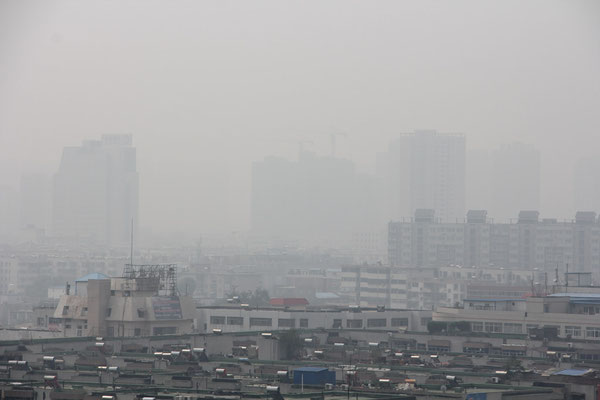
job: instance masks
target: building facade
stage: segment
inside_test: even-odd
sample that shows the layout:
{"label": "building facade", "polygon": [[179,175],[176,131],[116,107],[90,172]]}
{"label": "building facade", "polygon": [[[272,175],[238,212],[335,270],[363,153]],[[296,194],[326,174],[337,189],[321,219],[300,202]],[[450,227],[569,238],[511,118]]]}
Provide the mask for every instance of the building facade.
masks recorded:
{"label": "building facade", "polygon": [[84,141],[82,146],[64,148],[58,172],[54,175],[53,190],[53,232],[56,236],[72,239],[85,239],[97,243],[111,245],[124,245],[130,241],[132,220],[135,228],[138,222],[138,175],[136,167],[136,149],[132,145],[132,135],[103,135],[101,140]]}
{"label": "building facade", "polygon": [[158,290],[160,286],[155,278],[109,278],[100,274],[92,274],[76,281],[74,287],[58,301],[52,320],[55,329],[62,331],[65,337],[93,336],[112,337],[147,336],[184,334],[192,332],[195,313],[193,300],[189,297],[162,293]]}
{"label": "building facade", "polygon": [[424,130],[402,135],[390,144],[387,152],[379,155],[377,164],[378,174],[385,199],[385,220],[408,218],[418,209],[426,208],[435,210],[437,216],[444,222],[451,222],[464,216],[466,167],[465,157],[465,137],[460,135],[442,134],[435,131]]}
{"label": "building facade", "polygon": [[290,309],[272,307],[250,308],[242,305],[234,306],[201,306],[197,308],[198,325],[201,331],[211,332],[215,329],[224,332],[264,331],[294,329],[358,329],[391,330],[426,331],[428,323],[431,319],[431,311],[365,308],[353,307]]}
{"label": "building facade", "polygon": [[538,211],[520,211],[517,223],[492,223],[484,210],[470,210],[464,223],[441,223],[435,220],[433,210],[417,210],[414,220],[407,222],[389,222],[388,227],[388,257],[391,265],[400,266],[419,266],[438,267],[452,265],[487,267],[491,266],[532,270],[536,268],[547,271],[553,271],[557,268],[564,269],[567,263],[572,271],[583,272],[592,272],[596,280],[600,271],[600,223],[594,212],[577,212],[574,221],[560,222],[554,219],[540,219]]}

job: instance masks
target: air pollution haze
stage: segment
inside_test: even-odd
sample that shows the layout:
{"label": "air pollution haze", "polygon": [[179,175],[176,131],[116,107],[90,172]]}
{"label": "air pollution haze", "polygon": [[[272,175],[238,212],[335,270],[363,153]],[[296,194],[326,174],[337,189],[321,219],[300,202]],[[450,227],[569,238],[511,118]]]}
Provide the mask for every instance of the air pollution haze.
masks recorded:
{"label": "air pollution haze", "polygon": [[[513,190],[506,182],[520,172],[502,173],[501,150],[520,145],[533,155],[532,171],[527,172],[540,188],[532,203],[543,216],[571,219],[576,210],[574,174],[600,174],[579,160],[600,158],[600,3],[596,1],[412,1],[242,2],[220,1],[0,1],[0,185],[18,191],[24,175],[44,174],[50,179],[58,172],[63,149],[109,134],[132,134],[139,176],[139,227],[155,232],[180,233],[191,236],[245,232],[252,228],[252,169],[273,155],[296,164],[303,153],[349,160],[347,188],[362,175],[378,181],[377,160],[400,135],[425,129],[464,136],[466,148],[466,197],[460,217],[470,208],[489,209],[493,218],[493,200],[498,187]],[[499,209],[496,219],[516,218],[520,209]],[[394,217],[412,217],[412,210],[403,214],[372,217],[385,222]],[[359,209],[376,206],[364,198]],[[377,183],[371,183],[370,190],[377,193]],[[355,226],[370,230],[362,221]]]}

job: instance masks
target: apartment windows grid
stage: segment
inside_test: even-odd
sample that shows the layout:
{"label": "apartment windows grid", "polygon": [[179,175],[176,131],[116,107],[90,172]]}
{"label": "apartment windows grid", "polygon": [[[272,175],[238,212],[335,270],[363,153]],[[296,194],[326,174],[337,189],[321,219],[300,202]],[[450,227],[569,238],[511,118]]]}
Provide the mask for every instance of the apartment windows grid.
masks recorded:
{"label": "apartment windows grid", "polygon": [[376,319],[367,319],[367,327],[386,327],[387,325],[387,320],[384,318],[378,318]]}
{"label": "apartment windows grid", "polygon": [[363,326],[363,321],[361,320],[347,320],[347,328],[355,328],[355,329],[364,327]]}
{"label": "apartment windows grid", "polygon": [[485,322],[484,327],[485,332],[492,333],[502,333],[502,323],[494,322]]}
{"label": "apartment windows grid", "polygon": [[259,326],[266,326],[271,327],[272,325],[272,319],[270,318],[250,318],[250,327]]}
{"label": "apartment windows grid", "polygon": [[522,324],[514,323],[504,323],[504,333],[522,334]]}
{"label": "apartment windows grid", "polygon": [[473,322],[471,322],[471,330],[474,332],[482,332],[484,331],[484,327],[483,322],[479,322],[475,321]]}
{"label": "apartment windows grid", "polygon": [[242,317],[227,317],[227,324],[230,325],[243,325],[243,322],[244,318]]}
{"label": "apartment windows grid", "polygon": [[580,337],[582,333],[581,327],[579,326],[565,326],[565,335],[573,337]]}
{"label": "apartment windows grid", "polygon": [[210,323],[216,325],[224,325],[226,320],[226,317],[222,316],[211,316],[210,319]]}
{"label": "apartment windows grid", "polygon": [[586,338],[590,337],[591,338],[600,338],[600,328],[594,327],[587,327],[586,330]]}
{"label": "apartment windows grid", "polygon": [[391,318],[391,326],[394,327],[404,327],[408,326],[408,318]]}

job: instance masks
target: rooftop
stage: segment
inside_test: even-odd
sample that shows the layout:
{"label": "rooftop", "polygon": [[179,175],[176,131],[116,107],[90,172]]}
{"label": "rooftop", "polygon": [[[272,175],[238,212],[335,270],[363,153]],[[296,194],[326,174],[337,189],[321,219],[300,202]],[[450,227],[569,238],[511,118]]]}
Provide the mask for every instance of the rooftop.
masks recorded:
{"label": "rooftop", "polygon": [[90,280],[99,280],[110,279],[110,277],[104,274],[100,273],[93,273],[86,275],[76,280],[76,282],[86,282]]}

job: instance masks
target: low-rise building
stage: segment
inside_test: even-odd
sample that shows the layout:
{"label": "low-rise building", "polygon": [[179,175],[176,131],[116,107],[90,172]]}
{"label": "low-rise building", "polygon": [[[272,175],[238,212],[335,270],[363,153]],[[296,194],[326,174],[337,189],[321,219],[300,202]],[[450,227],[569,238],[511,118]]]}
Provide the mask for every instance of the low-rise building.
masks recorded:
{"label": "low-rise building", "polygon": [[252,308],[247,305],[242,304],[233,306],[197,306],[198,320],[198,326],[206,332],[211,332],[216,329],[222,332],[260,331],[292,329],[315,329],[319,328],[330,329],[357,329],[427,331],[427,324],[431,319],[431,311],[391,309],[381,308],[361,308],[357,306],[324,308],[288,309],[270,307]]}
{"label": "low-rise building", "polygon": [[600,314],[600,294],[578,293],[557,293],[542,297],[530,297],[526,299],[465,299],[462,307],[438,307],[433,313],[433,320],[449,322],[468,321],[471,326],[471,331],[476,332],[516,334],[527,334],[538,329],[543,329],[560,338],[571,339],[600,340],[600,319],[593,316]]}
{"label": "low-rise building", "polygon": [[101,274],[92,274],[77,280],[75,284],[74,293],[67,292],[59,301],[53,316],[53,321],[66,337],[77,336],[97,336],[116,337],[183,334],[192,332],[195,312],[192,298],[178,295],[173,280],[167,279],[171,266],[141,266],[125,277],[109,278]]}

